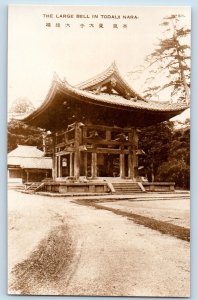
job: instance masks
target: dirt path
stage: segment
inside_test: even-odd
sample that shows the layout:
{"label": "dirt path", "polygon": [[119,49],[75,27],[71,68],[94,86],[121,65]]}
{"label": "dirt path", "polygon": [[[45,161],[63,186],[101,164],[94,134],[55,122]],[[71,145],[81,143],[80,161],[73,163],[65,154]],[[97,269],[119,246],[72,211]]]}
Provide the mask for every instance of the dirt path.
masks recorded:
{"label": "dirt path", "polygon": [[[141,211],[134,206],[132,210],[127,208],[127,201],[121,201],[121,205],[117,204],[117,202],[110,202],[106,203],[100,202],[95,202],[92,200],[82,200],[77,199],[79,200],[75,200],[75,203],[79,203],[78,204],[96,208],[96,209],[100,209],[110,211],[117,215],[119,215],[127,218],[135,223],[160,232],[167,235],[179,238],[185,241],[190,241],[190,229],[185,227],[176,225],[168,220],[168,222],[162,221],[163,215],[157,218],[155,216],[156,210],[154,214],[153,214],[152,210],[147,210],[145,215],[145,210]],[[137,202],[135,206],[138,206]],[[158,208],[157,211],[161,211]],[[174,213],[171,214],[174,215]],[[178,204],[179,206],[179,201]],[[134,212],[139,212],[137,213]]]}
{"label": "dirt path", "polygon": [[[66,225],[69,231],[65,230],[65,236],[69,235],[72,239],[72,246],[71,259],[70,264],[66,263],[61,271],[61,276],[56,280],[52,281],[50,285],[45,282],[40,282],[39,293],[45,294],[84,295],[119,296],[170,296],[174,297],[185,296],[189,296],[189,243],[160,233],[156,231],[137,224],[126,218],[104,210],[98,210],[93,207],[82,206],[72,202],[71,199],[54,198],[32,195],[33,196],[21,195],[19,199],[19,193],[13,192],[9,207],[13,220],[13,214],[18,214],[18,221],[13,221],[18,227],[18,232],[13,228],[9,237],[10,243],[10,258],[16,251],[17,259],[10,259],[10,270],[17,264],[29,258],[32,249],[44,238],[58,226],[62,226]],[[19,235],[23,229],[23,241],[31,232],[33,224],[39,238],[34,238],[30,246],[24,247]],[[24,215],[29,214],[29,224],[32,224],[28,230],[24,228],[25,220]],[[36,290],[29,288],[29,294],[35,294]],[[19,243],[18,247],[13,250],[15,242]],[[46,230],[39,228],[43,222]],[[37,216],[37,227],[34,223],[35,216]],[[63,238],[62,234],[62,230],[59,237]],[[25,209],[21,209],[25,204]],[[17,254],[20,249],[20,255]]]}

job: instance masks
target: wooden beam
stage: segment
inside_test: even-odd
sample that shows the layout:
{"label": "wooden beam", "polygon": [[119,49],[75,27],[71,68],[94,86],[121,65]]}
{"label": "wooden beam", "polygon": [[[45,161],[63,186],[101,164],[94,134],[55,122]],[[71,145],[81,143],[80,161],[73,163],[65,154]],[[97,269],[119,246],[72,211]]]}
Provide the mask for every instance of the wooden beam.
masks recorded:
{"label": "wooden beam", "polygon": [[56,148],[59,148],[69,146],[69,145],[74,144],[75,140],[73,139],[69,140],[67,142],[63,142],[56,144]]}
{"label": "wooden beam", "polygon": [[89,138],[85,138],[84,140],[83,138],[83,143],[85,143],[97,145],[97,144],[100,145],[109,145],[107,146],[113,145],[117,145],[130,146],[133,144],[130,142],[126,141],[122,142],[124,141],[108,140],[103,139]]}
{"label": "wooden beam", "polygon": [[122,151],[119,149],[103,148],[88,148],[86,152],[90,153],[94,153],[109,154],[119,154],[123,153],[124,154],[128,154],[129,152],[129,150],[125,149],[127,150],[122,150]]}
{"label": "wooden beam", "polygon": [[127,128],[115,127],[106,126],[100,125],[86,125],[87,129],[89,129],[103,131],[109,130],[115,132],[123,132],[128,133],[126,132],[131,132],[131,131],[134,127]]}
{"label": "wooden beam", "polygon": [[[127,149],[121,151],[120,149],[104,148],[86,148],[86,150],[82,148],[79,148],[80,152],[89,153],[93,153],[110,154],[118,154],[122,153],[125,154],[129,154],[129,150]],[[70,154],[68,153],[73,153],[75,152],[75,148],[70,148],[68,152],[68,150],[64,150],[57,153],[56,156]]]}
{"label": "wooden beam", "polygon": [[51,170],[49,169],[41,169],[37,168],[39,169],[33,169],[29,168],[27,169],[22,169],[26,172],[27,171],[30,173],[36,173],[40,172],[44,173],[48,170]]}
{"label": "wooden beam", "polygon": [[[82,127],[83,131],[83,137],[85,137],[88,135],[86,134],[88,129],[91,130],[108,131],[113,132],[124,133],[128,133],[133,131],[134,129],[134,127],[125,128],[117,127],[108,126],[100,125],[86,125]],[[71,128],[73,129],[66,130],[59,132],[56,133],[56,137],[63,136],[64,139],[66,137],[64,136],[71,132],[74,131],[75,128]]]}

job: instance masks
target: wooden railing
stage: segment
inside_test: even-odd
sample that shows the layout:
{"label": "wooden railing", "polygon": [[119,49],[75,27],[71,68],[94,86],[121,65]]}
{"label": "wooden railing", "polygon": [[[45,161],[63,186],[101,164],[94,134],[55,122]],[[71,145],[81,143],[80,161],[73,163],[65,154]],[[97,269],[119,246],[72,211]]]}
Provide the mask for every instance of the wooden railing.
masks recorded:
{"label": "wooden railing", "polygon": [[[119,147],[127,147],[127,154],[130,150],[130,146],[133,150],[137,148],[137,141],[136,134],[134,128],[124,128],[110,127],[98,125],[93,125],[81,126],[83,125],[77,126],[81,123],[77,123],[72,126],[67,130],[63,132],[56,133],[56,139],[55,143],[56,153],[66,150],[71,148],[75,148],[75,143],[78,142],[78,145],[87,147],[88,148],[91,146],[98,148],[106,145],[110,152],[114,153],[113,152],[119,153]],[[103,152],[108,149],[104,148],[103,150],[102,147],[99,151]],[[113,145],[115,149],[111,151]]]}

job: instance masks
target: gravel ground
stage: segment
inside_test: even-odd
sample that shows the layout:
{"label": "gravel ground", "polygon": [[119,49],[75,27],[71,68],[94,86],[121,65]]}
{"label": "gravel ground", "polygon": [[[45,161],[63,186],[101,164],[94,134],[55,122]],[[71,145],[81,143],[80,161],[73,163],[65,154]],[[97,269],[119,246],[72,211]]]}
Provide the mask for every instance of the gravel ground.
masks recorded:
{"label": "gravel ground", "polygon": [[9,249],[8,253],[9,259],[9,294],[58,295],[127,296],[158,296],[187,297],[190,293],[190,258],[189,243],[137,224],[127,218],[105,210],[99,210],[93,207],[83,206],[73,202],[71,198],[55,198],[36,195],[27,195],[10,189],[8,206],[9,220],[9,233],[8,237]]}

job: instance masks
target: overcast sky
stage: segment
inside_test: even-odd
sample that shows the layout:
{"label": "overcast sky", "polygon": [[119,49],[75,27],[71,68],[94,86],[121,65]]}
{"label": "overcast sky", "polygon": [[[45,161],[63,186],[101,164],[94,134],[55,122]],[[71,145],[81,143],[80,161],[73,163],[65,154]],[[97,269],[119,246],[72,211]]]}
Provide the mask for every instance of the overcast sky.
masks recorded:
{"label": "overcast sky", "polygon": [[[153,50],[158,38],[162,36],[162,27],[158,25],[161,23],[163,17],[173,14],[181,14],[185,15],[185,22],[190,28],[190,7],[108,7],[86,6],[86,7],[29,5],[25,6],[10,6],[9,13],[8,66],[8,107],[18,97],[28,97],[36,107],[41,104],[44,100],[50,86],[55,71],[62,80],[65,77],[68,82],[73,85],[85,80],[103,71],[115,60],[120,71],[127,80],[126,73],[131,71],[138,65],[143,63],[145,56]],[[142,84],[141,79],[137,81],[129,81],[131,86],[141,93]],[[184,117],[189,116],[189,112],[185,112]],[[56,27],[56,23],[60,23],[60,27]],[[48,27],[50,22],[51,27]]]}

